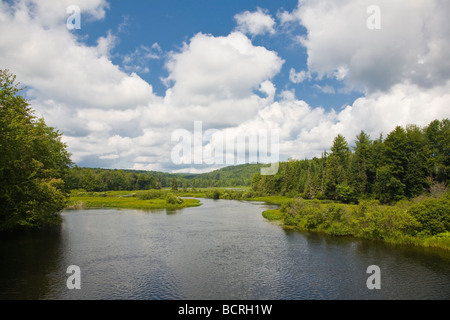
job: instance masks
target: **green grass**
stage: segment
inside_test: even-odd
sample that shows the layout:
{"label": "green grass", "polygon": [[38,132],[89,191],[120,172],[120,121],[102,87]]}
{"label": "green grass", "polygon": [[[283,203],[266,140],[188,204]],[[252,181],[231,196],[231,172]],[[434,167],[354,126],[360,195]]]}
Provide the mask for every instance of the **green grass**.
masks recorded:
{"label": "green grass", "polygon": [[271,209],[263,212],[262,215],[264,218],[270,221],[278,221],[282,220],[283,214],[279,209]]}
{"label": "green grass", "polygon": [[146,210],[155,209],[178,209],[188,207],[198,206],[202,204],[198,199],[183,199],[182,203],[175,203],[177,204],[168,203],[165,198],[159,198],[147,200],[142,200],[135,196],[137,192],[123,191],[111,191],[109,192],[92,193],[82,192],[72,192],[68,202],[67,209],[96,208],[117,208],[140,209]]}

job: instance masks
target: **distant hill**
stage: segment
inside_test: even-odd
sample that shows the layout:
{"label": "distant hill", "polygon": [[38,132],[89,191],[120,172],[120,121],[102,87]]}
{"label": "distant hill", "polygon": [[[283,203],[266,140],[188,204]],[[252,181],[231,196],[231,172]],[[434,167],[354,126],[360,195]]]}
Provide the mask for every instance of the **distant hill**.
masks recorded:
{"label": "distant hill", "polygon": [[147,173],[157,178],[162,182],[163,186],[170,186],[171,182],[174,177],[179,180],[180,184],[186,183],[190,188],[193,184],[196,187],[227,187],[246,186],[250,186],[254,174],[260,172],[260,168],[264,165],[260,164],[243,164],[241,165],[229,166],[209,172],[197,174],[189,173],[168,173],[151,171]]}
{"label": "distant hill", "polygon": [[228,166],[211,172],[199,174],[192,174],[184,175],[183,178],[189,181],[197,180],[203,184],[205,182],[209,182],[209,186],[223,187],[242,186],[250,186],[253,177],[256,173],[260,172],[260,168],[264,165],[260,164],[241,164],[243,165]]}
{"label": "distant hill", "polygon": [[198,174],[186,173],[171,173],[155,171],[130,170],[112,169],[84,168],[77,167],[72,168],[66,178],[66,182],[68,189],[84,189],[90,191],[125,190],[133,190],[171,187],[174,177],[177,181],[179,186],[189,188],[194,187],[198,188],[215,187],[233,187],[250,186],[254,175],[260,171],[262,164],[241,164],[243,165],[228,166],[211,172]]}

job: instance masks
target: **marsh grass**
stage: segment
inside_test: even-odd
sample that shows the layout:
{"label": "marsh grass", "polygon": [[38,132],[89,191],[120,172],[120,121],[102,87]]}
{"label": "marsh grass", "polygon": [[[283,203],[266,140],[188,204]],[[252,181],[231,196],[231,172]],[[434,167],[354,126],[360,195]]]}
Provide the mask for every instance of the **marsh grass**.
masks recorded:
{"label": "marsh grass", "polygon": [[262,215],[265,219],[272,221],[278,221],[282,220],[283,216],[283,213],[278,209],[271,209],[263,212]]}
{"label": "marsh grass", "polygon": [[[427,229],[427,224],[417,219],[413,212],[420,205],[427,204],[430,200],[425,199],[418,203],[410,202],[401,202],[394,206],[381,205],[376,201],[362,201],[357,205],[332,202],[309,201],[301,199],[295,199],[282,205],[280,212],[282,225],[287,228],[336,236],[349,236],[372,240],[379,240],[389,243],[438,248],[450,250],[450,232],[446,231],[443,227],[434,233]],[[444,220],[450,213],[441,210],[440,214],[428,215],[435,220]],[[271,211],[265,214],[269,219],[273,219]],[[449,204],[447,199],[442,198],[438,201]],[[434,213],[431,202],[427,207]],[[420,212],[424,212],[423,207]]]}
{"label": "marsh grass", "polygon": [[146,210],[155,209],[177,209],[202,205],[199,199],[181,199],[178,195],[174,195],[169,192],[162,192],[156,197],[148,199],[141,195],[146,191],[114,191],[97,193],[91,192],[73,191],[68,201],[67,209],[94,208],[117,208],[140,209]]}

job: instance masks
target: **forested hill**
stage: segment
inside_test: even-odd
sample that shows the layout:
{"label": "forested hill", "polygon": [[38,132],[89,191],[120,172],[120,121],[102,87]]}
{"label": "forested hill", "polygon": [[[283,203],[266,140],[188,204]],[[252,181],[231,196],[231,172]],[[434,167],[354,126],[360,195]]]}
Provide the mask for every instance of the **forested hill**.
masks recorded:
{"label": "forested hill", "polygon": [[254,175],[260,171],[262,164],[242,164],[244,165],[231,166],[206,173],[198,174],[180,173],[176,174],[163,172],[151,171],[122,170],[89,168],[81,168],[76,166],[70,170],[65,180],[67,188],[71,190],[76,189],[83,189],[87,191],[135,190],[160,189],[158,188],[172,187],[174,179],[179,188],[196,188],[219,187],[231,187],[250,186]]}
{"label": "forested hill", "polygon": [[322,157],[309,160],[293,161],[281,163],[278,173],[272,176],[255,176],[252,187],[253,191],[269,195],[286,195],[292,197],[300,196],[309,199],[320,199],[337,200],[343,202],[356,202],[361,199],[376,199],[383,203],[392,203],[405,198],[411,198],[428,193],[445,192],[450,179],[450,119],[432,121],[428,126],[421,128],[415,125],[409,125],[405,127],[398,126],[389,133],[385,139],[381,136],[374,140],[363,131],[356,137],[355,146],[351,148],[343,135],[336,136],[331,147],[331,153],[324,153]]}

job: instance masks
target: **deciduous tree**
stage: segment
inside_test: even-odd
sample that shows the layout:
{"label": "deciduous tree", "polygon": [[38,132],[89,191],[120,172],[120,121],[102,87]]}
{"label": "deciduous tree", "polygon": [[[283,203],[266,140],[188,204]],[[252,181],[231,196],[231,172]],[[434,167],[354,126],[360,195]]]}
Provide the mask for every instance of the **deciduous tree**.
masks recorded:
{"label": "deciduous tree", "polygon": [[55,129],[46,125],[43,119],[36,118],[28,102],[19,94],[21,90],[15,82],[15,77],[7,70],[0,70],[0,191],[0,230],[11,230],[19,228],[37,228],[55,225],[60,222],[59,212],[64,208],[67,195],[63,180],[71,163],[70,156],[66,149],[66,145],[61,141],[62,134]]}

